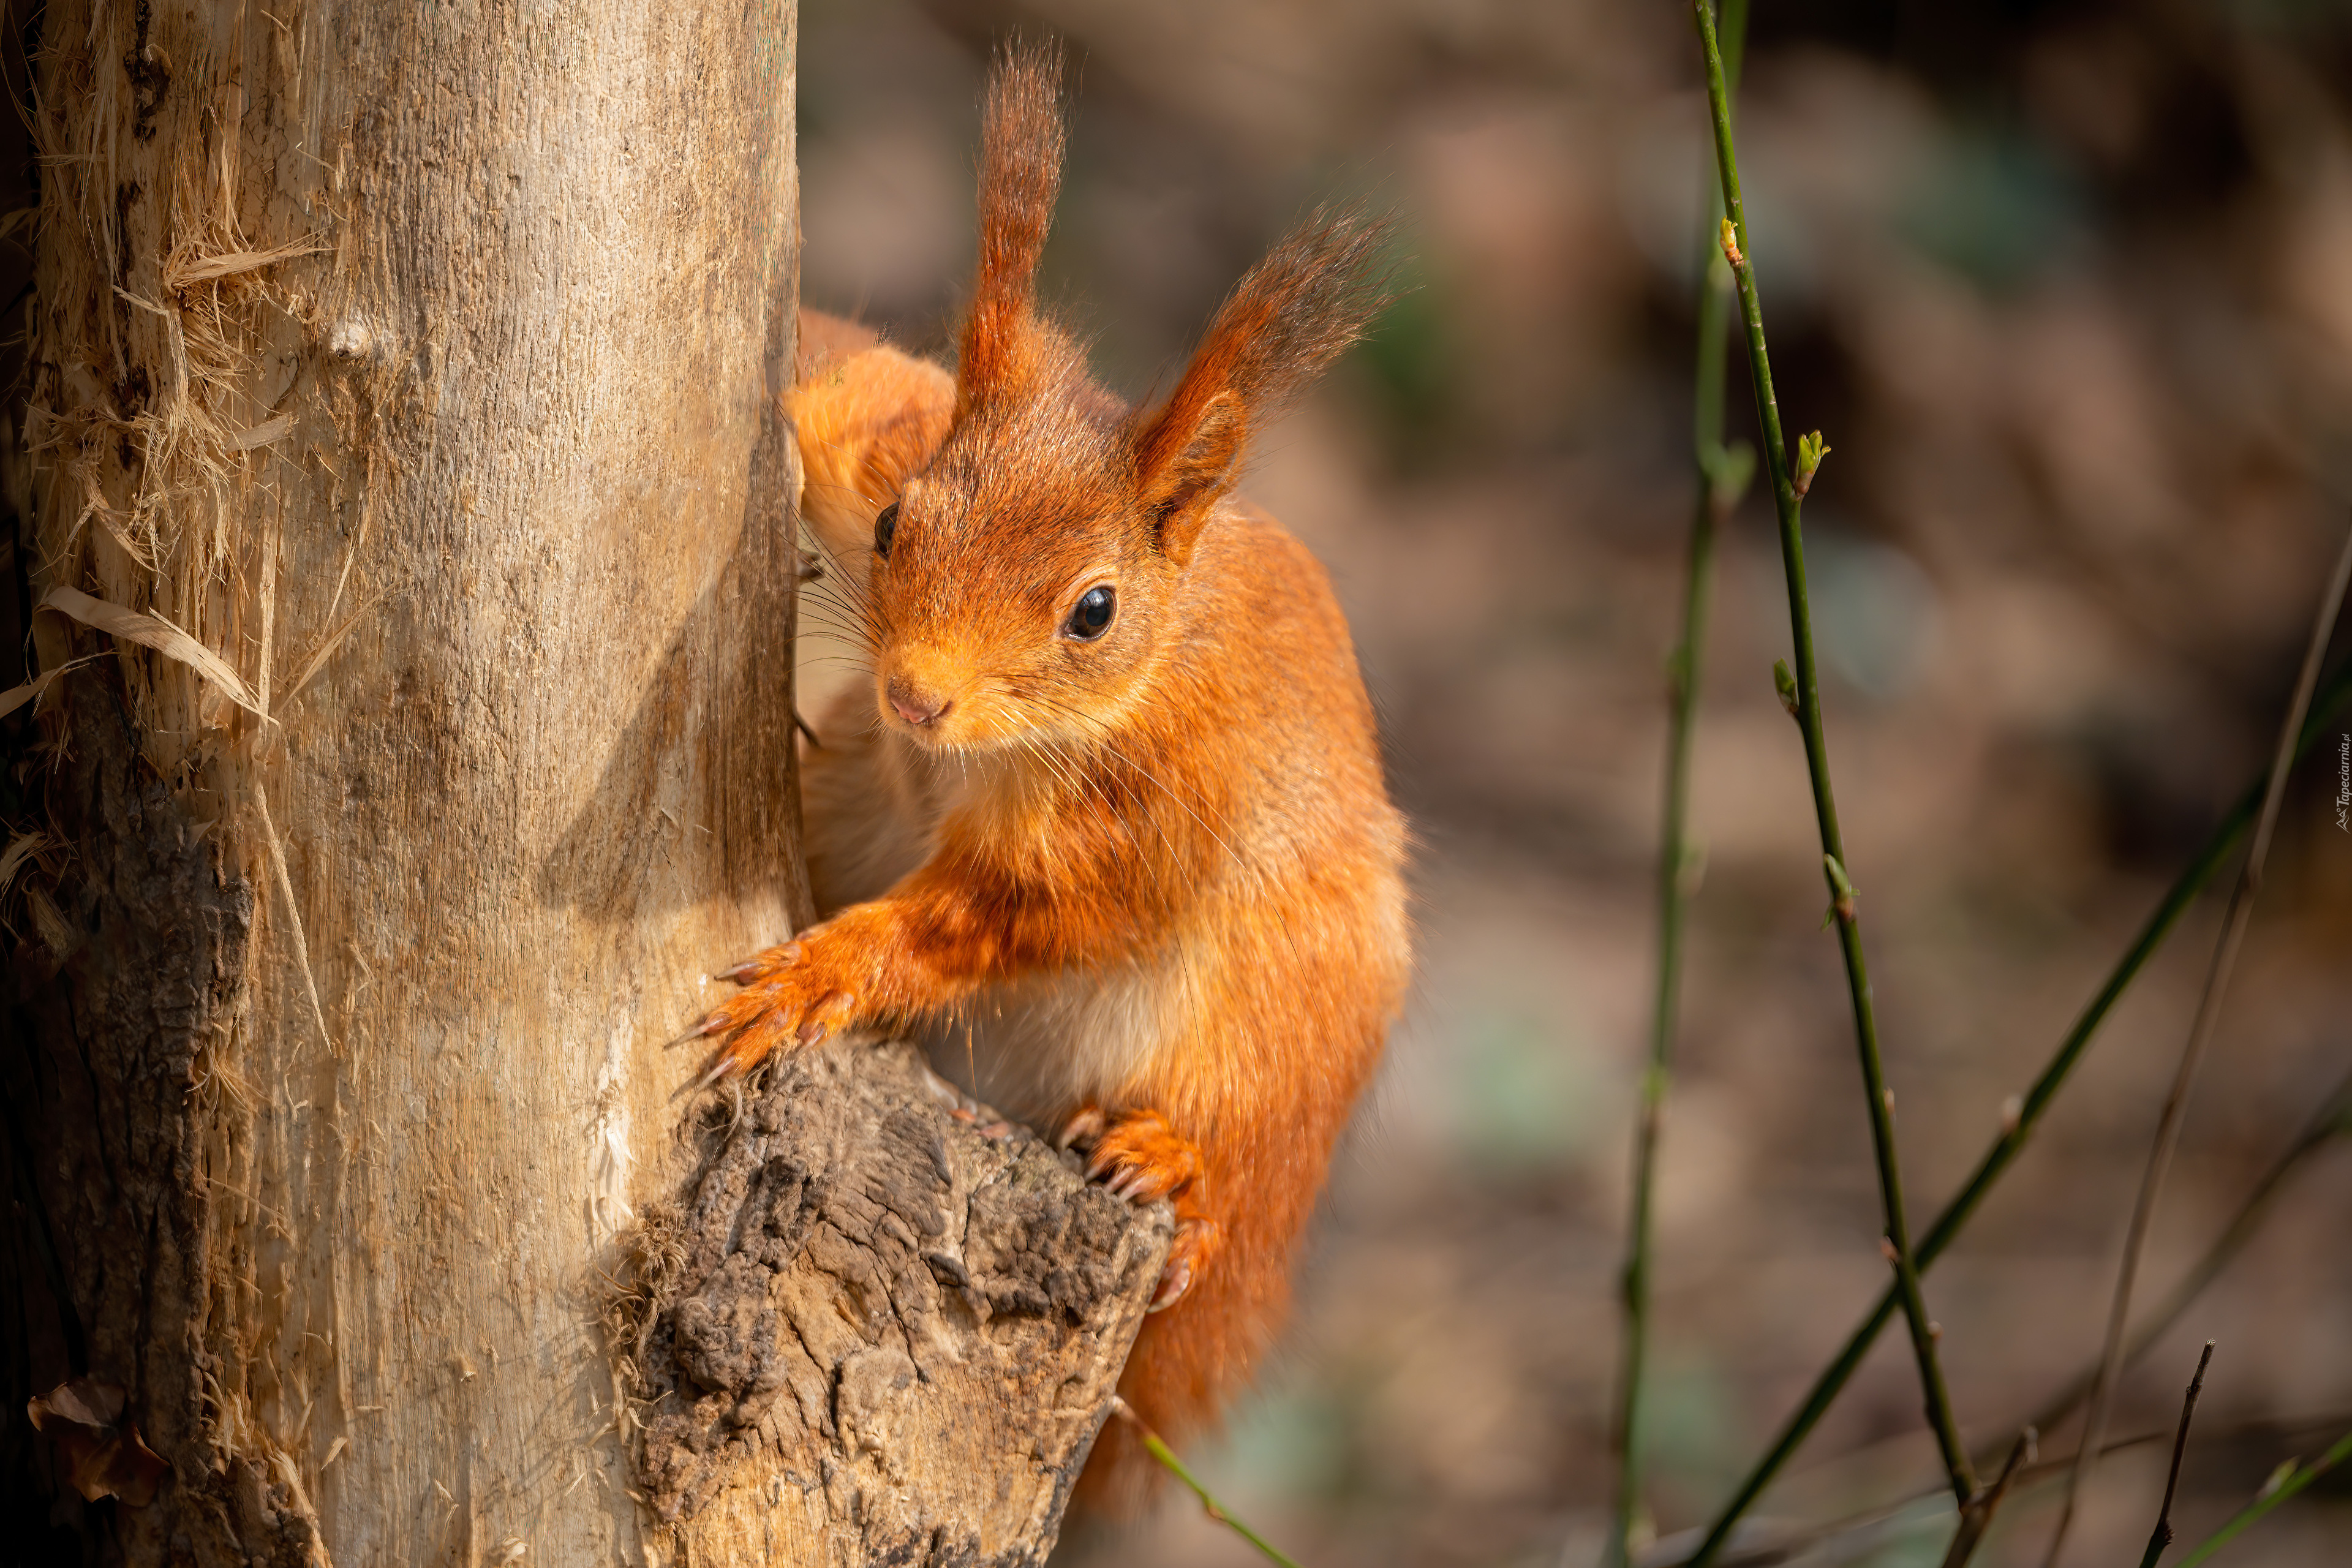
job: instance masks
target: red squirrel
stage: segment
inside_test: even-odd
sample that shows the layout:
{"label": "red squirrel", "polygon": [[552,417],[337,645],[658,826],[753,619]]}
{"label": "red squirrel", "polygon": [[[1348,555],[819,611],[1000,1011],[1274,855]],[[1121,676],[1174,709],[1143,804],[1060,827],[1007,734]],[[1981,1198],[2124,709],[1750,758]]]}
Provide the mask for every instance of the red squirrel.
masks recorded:
{"label": "red squirrel", "polygon": [[[1091,379],[1079,343],[1037,309],[1034,279],[1059,184],[1064,139],[1057,67],[1043,49],[1015,47],[999,60],[985,102],[978,274],[953,373],[879,344],[865,328],[803,312],[801,373],[788,400],[804,465],[804,507],[871,659],[872,684],[845,690],[805,753],[806,841],[821,923],[724,973],[742,986],[688,1037],[724,1039],[713,1073],[740,1069],[852,1026],[913,1028],[947,1077],[972,1068],[986,1101],[1084,1150],[1089,1175],[1135,1202],[1171,1199],[1179,1231],[1118,1388],[1143,1419],[1177,1442],[1203,1433],[1248,1378],[1286,1316],[1292,1258],[1352,1108],[1372,1074],[1411,967],[1402,821],[1386,795],[1373,713],[1327,574],[1298,541],[1232,494],[1251,431],[1355,340],[1379,303],[1380,226],[1327,212],[1304,222],[1240,280],[1164,402],[1135,411]],[[1152,1466],[1123,1423],[1108,1425],[1078,1491],[1096,1510],[1128,1512],[1151,1491]]]}

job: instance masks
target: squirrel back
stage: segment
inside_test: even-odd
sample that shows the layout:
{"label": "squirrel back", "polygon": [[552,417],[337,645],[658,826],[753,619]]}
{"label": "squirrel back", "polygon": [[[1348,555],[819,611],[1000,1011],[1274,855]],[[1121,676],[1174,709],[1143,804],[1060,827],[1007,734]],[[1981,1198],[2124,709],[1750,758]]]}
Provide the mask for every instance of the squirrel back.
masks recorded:
{"label": "squirrel back", "polygon": [[[705,1025],[737,1063],[851,1024],[887,1023],[921,1032],[940,1069],[992,1104],[1080,1144],[1093,1174],[1129,1198],[1174,1202],[1179,1237],[1119,1386],[1140,1415],[1179,1444],[1207,1432],[1260,1361],[1286,1313],[1291,1261],[1341,1131],[1375,1065],[1411,967],[1401,818],[1387,799],[1373,715],[1328,575],[1295,538],[1232,494],[1251,433],[1353,340],[1379,303],[1380,226],[1346,213],[1318,212],[1244,276],[1165,400],[1133,410],[1093,381],[1076,340],[1036,310],[1034,275],[1057,187],[1063,143],[1055,64],[1044,51],[1013,49],[1000,63],[988,98],[981,199],[981,264],[953,373],[880,343],[865,329],[807,311],[791,407],[804,461],[803,512],[835,563],[824,586],[871,658],[871,673],[820,719],[804,763],[811,871],[824,922],[739,971],[746,990]],[[1079,1501],[1120,1512],[1149,1494],[1158,1473],[1123,1423],[1100,1436]]]}

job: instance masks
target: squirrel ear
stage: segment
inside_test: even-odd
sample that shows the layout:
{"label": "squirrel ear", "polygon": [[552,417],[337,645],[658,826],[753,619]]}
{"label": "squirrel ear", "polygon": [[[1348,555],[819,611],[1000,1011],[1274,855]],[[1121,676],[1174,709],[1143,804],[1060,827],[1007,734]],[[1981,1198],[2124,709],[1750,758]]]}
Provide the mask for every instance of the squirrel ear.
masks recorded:
{"label": "squirrel ear", "polygon": [[1204,400],[1172,399],[1143,432],[1137,445],[1138,496],[1155,525],[1159,548],[1179,568],[1187,565],[1200,533],[1219,500],[1233,487],[1247,438],[1246,412],[1240,397],[1232,389],[1219,389]]}
{"label": "squirrel ear", "polygon": [[1060,60],[1048,44],[1013,42],[1000,54],[986,95],[979,193],[979,264],[970,312],[962,328],[957,374],[957,416],[1013,394],[1033,379],[1051,337],[1035,316],[1035,273],[1059,191],[1066,131],[1059,108]]}
{"label": "squirrel ear", "polygon": [[1361,334],[1365,323],[1391,296],[1379,260],[1390,237],[1387,224],[1346,208],[1313,214],[1244,276],[1227,299],[1166,403],[1129,426],[1139,497],[1159,520],[1162,550],[1183,565],[1216,502],[1234,483],[1250,427],[1295,395]]}

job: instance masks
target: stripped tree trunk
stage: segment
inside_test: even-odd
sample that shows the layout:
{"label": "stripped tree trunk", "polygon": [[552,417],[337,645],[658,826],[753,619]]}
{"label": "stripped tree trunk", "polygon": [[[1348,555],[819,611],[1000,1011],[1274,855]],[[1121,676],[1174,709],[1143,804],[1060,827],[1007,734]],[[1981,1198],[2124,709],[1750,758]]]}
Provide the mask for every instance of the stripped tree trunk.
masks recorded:
{"label": "stripped tree trunk", "polygon": [[[740,1121],[668,1099],[694,1065],[658,1046],[706,1006],[704,973],[804,920],[791,707],[793,448],[775,397],[790,376],[796,253],[792,4],[499,5],[58,0],[44,13],[35,134],[43,165],[27,408],[7,470],[44,691],[30,759],[47,804],[5,906],[20,943],[3,1094],[15,1214],[0,1301],[12,1384],[5,1504],[51,1526],[51,1561],[215,1564],[841,1562],[891,1550],[1016,1562],[1044,1552],[1156,1270],[1165,1216],[1131,1217],[1021,1135],[987,1137],[928,1099],[908,1058],[840,1051],[779,1075]],[[972,1445],[932,1442],[928,1427],[1034,1437],[982,1488]],[[1019,1291],[1041,1247],[1085,1277],[1057,1295]],[[809,1337],[831,1289],[854,1331]]]}

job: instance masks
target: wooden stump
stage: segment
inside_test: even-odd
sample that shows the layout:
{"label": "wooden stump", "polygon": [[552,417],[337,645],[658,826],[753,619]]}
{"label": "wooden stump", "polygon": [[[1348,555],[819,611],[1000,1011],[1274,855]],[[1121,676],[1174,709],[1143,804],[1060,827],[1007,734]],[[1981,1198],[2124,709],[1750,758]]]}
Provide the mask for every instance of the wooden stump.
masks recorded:
{"label": "wooden stump", "polygon": [[631,1405],[642,1425],[637,1468],[650,1507],[676,1526],[686,1562],[706,1562],[712,1542],[771,1542],[771,1563],[1019,1564],[1044,1561],[1156,1281],[1172,1227],[1164,1204],[1141,1211],[1084,1181],[1076,1158],[966,1103],[929,1072],[911,1046],[851,1043],[779,1065],[758,1092],[699,1131],[706,1157],[683,1199],[655,1209],[635,1238],[634,1270],[612,1310],[630,1355]]}

